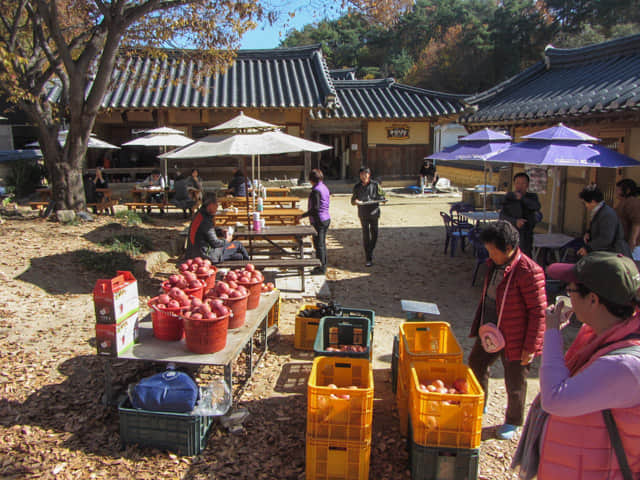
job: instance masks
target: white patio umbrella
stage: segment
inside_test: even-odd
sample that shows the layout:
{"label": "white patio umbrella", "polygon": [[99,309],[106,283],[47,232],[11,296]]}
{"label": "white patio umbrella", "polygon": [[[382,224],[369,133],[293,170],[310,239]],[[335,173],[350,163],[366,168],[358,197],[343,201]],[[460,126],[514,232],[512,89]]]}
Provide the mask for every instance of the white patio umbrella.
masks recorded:
{"label": "white patio umbrella", "polygon": [[256,178],[254,160],[257,155],[258,161],[258,179],[260,179],[260,155],[266,155],[305,152],[319,152],[333,148],[332,147],[281,132],[280,127],[246,116],[241,112],[238,116],[213,128],[206,130],[214,133],[185,146],[161,155],[160,158],[173,159],[187,159],[206,158],[224,156],[252,156],[252,178]]}
{"label": "white patio umbrella", "polygon": [[[88,144],[88,148],[95,149],[116,150],[121,148],[98,138],[95,134],[91,133]],[[60,145],[62,146],[65,144],[68,130],[61,130],[58,135],[58,140]],[[33,148],[33,147],[37,148],[40,146],[38,141],[25,145],[25,147]]]}
{"label": "white patio umbrella", "polygon": [[[147,130],[145,131],[146,135],[133,139],[121,145],[124,146],[157,147],[162,147],[164,153],[167,147],[181,147],[193,143],[193,139],[186,136],[179,130],[163,126],[158,128]],[[163,174],[166,183],[168,181],[167,159],[164,158],[163,167]]]}

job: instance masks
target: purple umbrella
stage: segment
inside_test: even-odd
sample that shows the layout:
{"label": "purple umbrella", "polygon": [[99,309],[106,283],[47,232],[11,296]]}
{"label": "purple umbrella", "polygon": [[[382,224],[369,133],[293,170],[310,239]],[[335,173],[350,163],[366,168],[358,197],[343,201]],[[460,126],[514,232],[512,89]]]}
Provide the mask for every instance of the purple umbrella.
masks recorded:
{"label": "purple umbrella", "polygon": [[[520,163],[529,165],[557,167],[564,166],[614,168],[636,166],[640,166],[640,162],[632,158],[600,145],[593,143],[600,140],[584,133],[559,124],[523,137],[528,140],[519,143],[515,143],[505,150],[489,158],[489,162]],[[554,182],[551,201],[551,206],[555,205],[555,194],[557,187],[557,174],[554,173]],[[549,223],[549,231],[550,233],[553,219],[553,208],[551,208]]]}
{"label": "purple umbrella", "polygon": [[511,144],[512,137],[502,133],[486,128],[459,139],[459,143],[455,145],[448,147],[425,158],[428,159],[445,161],[460,160],[483,161],[484,183],[483,211],[486,211],[486,161],[494,156],[507,149]]}

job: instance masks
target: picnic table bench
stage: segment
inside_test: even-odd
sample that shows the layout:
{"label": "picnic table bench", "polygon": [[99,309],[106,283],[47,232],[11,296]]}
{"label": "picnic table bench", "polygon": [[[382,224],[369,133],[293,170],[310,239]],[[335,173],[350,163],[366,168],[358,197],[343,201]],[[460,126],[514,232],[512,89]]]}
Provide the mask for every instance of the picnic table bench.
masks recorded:
{"label": "picnic table bench", "polygon": [[277,268],[285,270],[290,269],[297,270],[301,278],[301,292],[305,291],[305,267],[321,267],[322,265],[319,259],[315,258],[281,258],[275,259],[271,258],[269,259],[233,260],[226,261],[216,264],[216,268],[227,268],[234,269],[244,267],[247,263],[252,263],[255,267],[260,269],[265,268]]}
{"label": "picnic table bench", "polygon": [[[304,211],[297,208],[265,208],[260,214],[260,218],[264,218],[267,225],[296,225],[300,223]],[[237,211],[219,211],[216,215],[216,225],[234,225],[239,222],[244,224],[247,220],[247,216],[251,217],[251,213],[248,216],[246,208],[238,208]]]}
{"label": "picnic table bench", "polygon": [[136,211],[139,209],[143,211],[148,210],[156,208],[162,210],[178,209],[182,210],[182,208],[172,203],[165,203],[143,202],[126,202],[124,205],[130,210]]}

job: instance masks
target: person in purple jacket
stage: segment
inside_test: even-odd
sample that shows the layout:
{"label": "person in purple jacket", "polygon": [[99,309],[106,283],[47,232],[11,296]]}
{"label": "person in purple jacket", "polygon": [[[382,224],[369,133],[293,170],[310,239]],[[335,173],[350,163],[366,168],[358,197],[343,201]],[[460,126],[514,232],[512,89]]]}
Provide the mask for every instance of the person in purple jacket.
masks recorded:
{"label": "person in purple jacket", "polygon": [[330,191],[323,182],[324,177],[321,169],[312,169],[308,177],[312,186],[308,201],[308,210],[301,217],[310,217],[310,222],[316,231],[316,235],[313,240],[317,258],[321,261],[321,266],[314,269],[311,273],[318,274],[323,274],[326,272],[327,258],[326,235],[330,224],[330,216],[329,212],[330,200]]}

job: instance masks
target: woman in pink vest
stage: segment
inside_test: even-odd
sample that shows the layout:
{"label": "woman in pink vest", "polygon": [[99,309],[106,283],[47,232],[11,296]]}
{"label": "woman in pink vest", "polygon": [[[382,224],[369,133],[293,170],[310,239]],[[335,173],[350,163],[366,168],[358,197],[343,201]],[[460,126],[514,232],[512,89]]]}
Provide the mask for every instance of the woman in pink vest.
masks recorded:
{"label": "woman in pink vest", "polygon": [[[584,325],[563,357],[563,341],[560,329],[567,322],[562,303],[548,308],[540,377],[540,394],[533,403],[513,463],[520,466],[520,478],[532,478],[537,474],[539,480],[560,479],[565,480],[640,479],[640,315],[637,309],[640,303],[637,293],[640,286],[640,274],[631,258],[608,252],[594,252],[582,258],[577,264],[553,264],[547,268],[547,276],[566,282],[574,315]],[[612,446],[617,440],[605,422],[610,411],[622,445],[618,452]],[[628,466],[625,476],[624,466],[625,459]]]}

